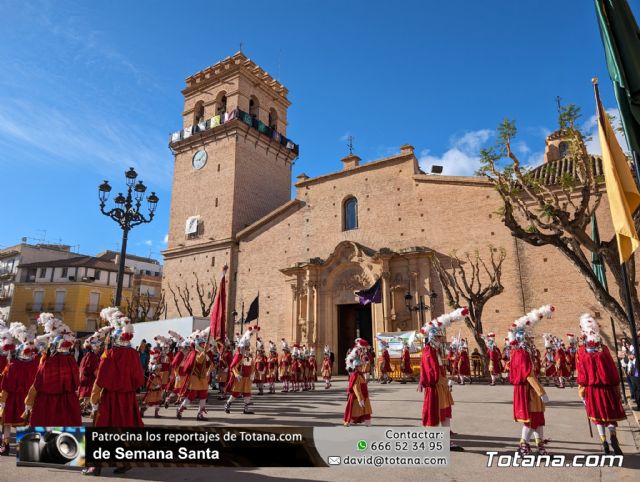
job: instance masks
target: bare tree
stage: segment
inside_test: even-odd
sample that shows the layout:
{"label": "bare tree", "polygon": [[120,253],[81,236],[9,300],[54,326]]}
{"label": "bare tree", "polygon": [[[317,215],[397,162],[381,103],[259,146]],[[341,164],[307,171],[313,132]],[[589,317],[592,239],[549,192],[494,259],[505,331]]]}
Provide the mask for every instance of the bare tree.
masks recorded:
{"label": "bare tree", "polygon": [[[209,316],[215,299],[215,294],[217,290],[217,284],[214,276],[206,283],[201,281],[194,271],[195,284],[191,286],[195,289],[195,297],[203,317]],[[181,307],[185,309],[189,316],[194,316],[194,308],[192,304],[192,292],[186,280],[182,286],[178,285],[172,287],[169,283],[167,286],[172,295],[174,303],[179,316],[182,316],[182,312]]]}
{"label": "bare tree", "polygon": [[201,283],[195,271],[193,274],[196,280],[195,289],[196,287],[196,292],[201,309],[203,318],[209,316],[214,302],[217,289],[217,284],[215,279],[213,276],[207,284]]}
{"label": "bare tree", "polygon": [[453,308],[467,306],[470,314],[465,319],[466,326],[472,331],[474,338],[481,350],[483,356],[487,357],[487,349],[482,335],[483,333],[482,316],[485,305],[490,299],[500,294],[505,290],[501,282],[502,266],[506,256],[506,249],[489,246],[490,263],[484,260],[477,249],[473,254],[465,253],[462,260],[454,253],[449,256],[450,265],[445,267],[435,253],[432,257],[432,263],[436,271],[449,305]]}
{"label": "bare tree", "polygon": [[179,317],[182,317],[182,313],[180,308],[180,304],[179,304],[177,295],[175,291],[168,282],[167,286],[172,295],[175,308],[176,308]]}
{"label": "bare tree", "polygon": [[[504,223],[514,236],[533,246],[553,246],[569,260],[583,277],[597,300],[610,315],[629,326],[629,322],[621,303],[601,285],[592,268],[591,255],[597,255],[606,265],[613,277],[617,286],[619,299],[623,299],[622,292],[623,280],[615,237],[597,243],[591,238],[589,227],[602,199],[604,185],[602,177],[596,175],[595,170],[598,160],[588,154],[585,144],[586,138],[577,125],[581,110],[573,104],[559,107],[559,135],[569,144],[568,157],[573,166],[570,171],[559,173],[553,163],[535,171],[525,167],[512,149],[512,143],[517,133],[515,122],[505,119],[498,128],[498,137],[496,146],[480,151],[482,166],[478,173],[486,176],[495,187],[503,202],[502,215]],[[629,283],[635,316],[640,315],[640,306],[635,279],[635,264],[633,256],[628,264]],[[634,219],[637,229],[640,218],[636,212]]]}

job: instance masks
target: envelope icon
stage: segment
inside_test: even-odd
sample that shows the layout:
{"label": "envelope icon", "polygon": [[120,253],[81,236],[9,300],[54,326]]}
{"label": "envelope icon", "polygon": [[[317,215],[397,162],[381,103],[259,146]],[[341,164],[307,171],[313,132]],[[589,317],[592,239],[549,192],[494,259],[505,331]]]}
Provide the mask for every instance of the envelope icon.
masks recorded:
{"label": "envelope icon", "polygon": [[340,465],[341,463],[341,457],[339,456],[329,456],[328,459],[328,464],[331,465]]}

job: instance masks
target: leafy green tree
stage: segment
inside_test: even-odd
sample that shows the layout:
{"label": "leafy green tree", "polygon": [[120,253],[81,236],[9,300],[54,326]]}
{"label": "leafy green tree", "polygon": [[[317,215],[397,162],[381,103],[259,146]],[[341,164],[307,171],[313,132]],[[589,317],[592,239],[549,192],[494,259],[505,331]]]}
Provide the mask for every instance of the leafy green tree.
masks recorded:
{"label": "leafy green tree", "polygon": [[[604,179],[594,173],[598,159],[588,154],[585,143],[588,139],[579,128],[580,108],[572,104],[559,106],[559,129],[557,133],[568,145],[567,155],[572,162],[572,170],[561,173],[556,172],[558,163],[551,162],[536,170],[522,164],[512,147],[517,131],[515,121],[506,119],[498,126],[496,145],[480,150],[481,166],[477,174],[485,176],[494,186],[503,201],[503,206],[499,213],[505,225],[515,237],[534,247],[551,246],[558,250],[567,258],[583,277],[597,300],[609,314],[627,326],[628,320],[621,303],[623,281],[615,237],[596,243],[591,236],[591,223],[605,192]],[[614,278],[618,293],[618,299],[602,287],[592,268],[592,254],[598,255]],[[640,313],[640,308],[635,281],[635,264],[633,256],[628,265],[632,298],[636,318]],[[638,228],[639,217],[636,213],[635,220]]]}

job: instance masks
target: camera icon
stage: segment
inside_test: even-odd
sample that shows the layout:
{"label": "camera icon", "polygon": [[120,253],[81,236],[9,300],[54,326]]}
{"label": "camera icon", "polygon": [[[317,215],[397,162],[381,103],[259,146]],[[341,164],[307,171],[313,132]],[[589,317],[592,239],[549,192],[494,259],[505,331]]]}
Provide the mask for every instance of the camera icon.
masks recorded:
{"label": "camera icon", "polygon": [[45,434],[35,432],[24,435],[20,441],[19,450],[19,460],[22,462],[32,462],[58,464],[62,465],[70,462],[80,455],[80,446],[78,441],[72,434],[56,431],[52,431]]}

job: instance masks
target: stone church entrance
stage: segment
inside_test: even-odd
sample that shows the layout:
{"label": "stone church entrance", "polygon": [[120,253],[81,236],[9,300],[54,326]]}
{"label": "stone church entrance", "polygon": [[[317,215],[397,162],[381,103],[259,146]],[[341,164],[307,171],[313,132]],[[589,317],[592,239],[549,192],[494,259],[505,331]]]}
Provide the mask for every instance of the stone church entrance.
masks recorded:
{"label": "stone church entrance", "polygon": [[359,337],[365,339],[372,345],[373,341],[372,313],[370,304],[365,306],[358,304],[343,304],[337,305],[338,313],[338,350],[336,362],[338,366],[338,374],[346,374],[344,361],[348,350],[354,345],[354,340]]}

